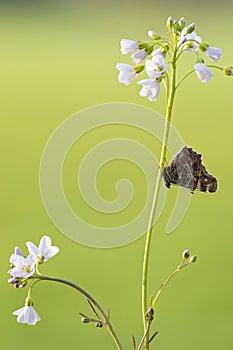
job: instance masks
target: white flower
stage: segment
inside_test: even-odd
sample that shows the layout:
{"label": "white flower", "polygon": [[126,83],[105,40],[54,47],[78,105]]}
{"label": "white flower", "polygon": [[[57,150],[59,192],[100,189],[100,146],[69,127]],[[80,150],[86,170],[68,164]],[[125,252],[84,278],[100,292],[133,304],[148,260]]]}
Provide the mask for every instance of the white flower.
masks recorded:
{"label": "white flower", "polygon": [[214,47],[208,46],[206,50],[207,51],[205,51],[209,58],[215,62],[218,62],[222,54],[222,50],[218,48]]}
{"label": "white flower", "polygon": [[152,60],[147,60],[145,65],[147,74],[150,78],[155,79],[161,77],[163,73],[167,70],[167,66],[164,62],[164,58],[162,55],[158,54],[152,57]]}
{"label": "white flower", "polygon": [[34,273],[34,270],[36,262],[35,257],[32,255],[30,255],[26,258],[20,255],[16,254],[12,254],[10,258],[10,261],[13,266],[13,268],[7,272],[13,277],[16,278],[23,277],[21,278],[26,278],[30,276]]}
{"label": "white flower", "polygon": [[121,47],[121,53],[124,54],[128,54],[133,52],[139,49],[139,45],[138,42],[132,40],[126,39],[122,39],[120,43]]}
{"label": "white flower", "polygon": [[195,70],[198,77],[201,81],[201,82],[206,83],[210,81],[210,80],[213,76],[213,74],[207,66],[203,63],[198,63],[194,65]]}
{"label": "white flower", "polygon": [[[179,44],[182,44],[188,41],[189,41],[188,44],[191,43],[192,43],[194,51],[198,49],[198,43],[200,43],[202,39],[201,38],[201,37],[197,35],[194,31],[191,33],[187,34],[187,31],[188,27],[185,27],[181,32],[181,36],[179,42]],[[186,50],[187,52],[192,50]]]}
{"label": "white flower", "polygon": [[29,325],[35,325],[38,321],[42,320],[41,319],[33,307],[31,301],[29,301],[27,300],[31,298],[27,298],[26,301],[25,306],[13,312],[12,314],[17,316],[17,322],[20,323],[26,323]]}
{"label": "white flower", "polygon": [[120,63],[119,62],[116,66],[116,67],[120,72],[118,76],[119,83],[120,82],[124,84],[124,85],[128,85],[135,79],[136,75],[137,75],[135,70],[134,67],[128,64]]}
{"label": "white flower", "polygon": [[41,239],[38,248],[34,243],[30,242],[26,242],[26,244],[30,254],[33,255],[37,262],[41,263],[46,261],[51,258],[59,252],[59,248],[55,246],[52,246],[51,238],[47,236],[43,236]]}
{"label": "white flower", "polygon": [[140,81],[138,81],[138,84],[142,85],[142,88],[140,92],[140,96],[144,96],[148,98],[149,101],[155,101],[160,91],[160,85],[157,81],[150,79],[144,79]]}
{"label": "white flower", "polygon": [[152,57],[158,55],[162,55],[165,59],[167,52],[164,51],[163,53],[160,48],[159,48],[155,50],[151,53]]}
{"label": "white flower", "polygon": [[132,59],[135,64],[139,64],[146,58],[148,54],[145,50],[146,49],[143,49],[135,53],[131,56]]}

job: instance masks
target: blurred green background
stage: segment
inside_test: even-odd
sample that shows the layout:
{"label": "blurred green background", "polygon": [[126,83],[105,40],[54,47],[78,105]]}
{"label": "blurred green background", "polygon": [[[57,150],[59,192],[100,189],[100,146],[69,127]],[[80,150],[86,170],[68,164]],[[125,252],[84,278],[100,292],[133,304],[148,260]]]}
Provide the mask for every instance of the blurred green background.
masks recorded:
{"label": "blurred green background", "polygon": [[[233,26],[232,17],[233,5],[229,2],[187,2],[135,1],[0,1],[0,29],[1,151],[1,224],[0,309],[1,347],[8,350],[49,348],[116,349],[106,330],[82,324],[77,312],[90,313],[84,299],[69,287],[43,282],[32,292],[36,309],[43,320],[34,327],[18,324],[11,313],[23,305],[27,289],[16,290],[7,283],[8,258],[16,244],[24,250],[24,242],[29,240],[38,243],[43,234],[51,235],[54,244],[60,247],[61,252],[41,269],[44,273],[63,277],[78,283],[94,295],[106,309],[110,305],[112,320],[126,349],[131,349],[131,333],[139,340],[142,335],[141,306],[141,275],[144,241],[144,237],[129,245],[114,249],[96,249],[82,246],[68,239],[52,224],[44,209],[41,199],[38,179],[40,160],[45,144],[56,127],[67,118],[82,109],[96,104],[122,101],[135,103],[164,112],[163,93],[154,104],[138,96],[139,87],[135,84],[126,88],[117,82],[116,62],[131,62],[120,54],[119,45],[120,38],[146,39],[147,30],[152,29],[164,33],[166,19],[170,14],[174,18],[185,17],[187,21],[197,23],[197,33],[213,46],[221,47],[223,51],[222,65],[233,65],[233,48],[232,44]],[[215,76],[209,84],[201,84],[194,75],[188,79],[180,90],[175,103],[173,122],[187,144],[203,154],[204,163],[209,171],[218,178],[219,189],[216,194],[195,193],[188,212],[180,226],[170,236],[164,233],[167,221],[177,190],[169,191],[165,209],[158,223],[152,244],[152,252],[150,262],[150,294],[157,290],[164,279],[177,265],[182,251],[187,248],[199,257],[198,263],[180,273],[164,292],[159,304],[153,329],[159,329],[159,335],[152,345],[152,349],[166,350],[171,349],[232,349],[233,332],[232,231],[232,113],[233,80],[224,76],[218,71],[214,71]],[[75,168],[70,162],[63,177],[70,201],[77,211],[79,200],[72,191],[74,184],[69,180],[69,176],[73,179]],[[100,179],[100,193],[108,199],[109,192],[105,189],[114,188],[109,171],[108,176]],[[154,153],[158,151],[147,135],[135,132],[135,137],[150,145]],[[97,143],[99,134],[90,135],[91,141],[81,143],[82,151],[87,150],[95,137]],[[141,179],[130,167],[128,173],[139,187]],[[186,57],[180,71],[193,63],[193,57]],[[85,207],[80,207],[80,212],[85,217]],[[119,137],[115,129],[108,132]],[[129,129],[130,137],[134,138],[134,131]],[[112,174],[116,172],[117,166],[113,166]],[[123,176],[120,165],[119,177]],[[78,142],[75,149],[78,157]]]}

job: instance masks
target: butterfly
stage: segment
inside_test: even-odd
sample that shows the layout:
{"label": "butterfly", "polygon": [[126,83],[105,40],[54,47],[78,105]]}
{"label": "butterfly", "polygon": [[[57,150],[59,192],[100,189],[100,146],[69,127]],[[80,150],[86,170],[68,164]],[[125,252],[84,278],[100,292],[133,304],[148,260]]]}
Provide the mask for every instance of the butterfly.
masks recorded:
{"label": "butterfly", "polygon": [[194,189],[203,192],[215,192],[217,189],[217,181],[215,177],[208,173],[205,167],[202,163],[201,154],[199,154],[187,146],[184,146],[180,152],[174,157],[169,165],[164,167],[162,174],[164,181],[166,187],[170,188],[171,184],[178,185],[190,189],[191,193],[194,193]]}

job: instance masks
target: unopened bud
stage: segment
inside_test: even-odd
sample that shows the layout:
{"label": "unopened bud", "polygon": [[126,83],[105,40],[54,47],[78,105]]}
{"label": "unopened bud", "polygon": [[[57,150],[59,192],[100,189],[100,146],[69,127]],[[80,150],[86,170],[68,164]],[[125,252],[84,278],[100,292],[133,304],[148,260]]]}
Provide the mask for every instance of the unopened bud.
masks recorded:
{"label": "unopened bud", "polygon": [[233,67],[224,67],[223,69],[223,73],[228,76],[233,76]]}
{"label": "unopened bud", "polygon": [[190,263],[192,263],[196,262],[197,258],[197,256],[191,256],[189,260]]}
{"label": "unopened bud", "polygon": [[195,28],[195,23],[193,23],[189,25],[187,29],[187,34],[189,34],[193,32]]}
{"label": "unopened bud", "polygon": [[146,313],[146,317],[148,321],[152,321],[154,317],[154,310],[151,306],[147,311]]}
{"label": "unopened bud", "polygon": [[173,29],[174,27],[175,32],[181,32],[181,27],[177,20],[174,20],[173,25]]}
{"label": "unopened bud", "polygon": [[154,31],[150,30],[149,32],[148,30],[148,35],[151,39],[156,40],[160,39],[161,37],[161,35],[160,35]]}
{"label": "unopened bud", "polygon": [[91,322],[91,320],[87,317],[83,317],[81,320],[81,322],[86,324]]}
{"label": "unopened bud", "polygon": [[173,27],[173,18],[170,16],[167,20],[166,25],[169,30]]}
{"label": "unopened bud", "polygon": [[185,249],[187,250],[183,251],[182,256],[185,260],[186,259],[190,257],[190,253],[189,249]]}
{"label": "unopened bud", "polygon": [[102,328],[103,326],[104,325],[100,322],[98,322],[94,325],[98,328]]}
{"label": "unopened bud", "polygon": [[181,30],[183,30],[185,26],[186,23],[184,17],[181,17],[178,23],[179,23],[179,24],[181,28]]}

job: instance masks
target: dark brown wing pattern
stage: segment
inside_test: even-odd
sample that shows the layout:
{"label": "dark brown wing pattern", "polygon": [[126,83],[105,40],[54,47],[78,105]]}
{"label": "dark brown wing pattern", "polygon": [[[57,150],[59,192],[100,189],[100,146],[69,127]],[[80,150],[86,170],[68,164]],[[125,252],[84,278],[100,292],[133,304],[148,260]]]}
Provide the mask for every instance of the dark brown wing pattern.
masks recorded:
{"label": "dark brown wing pattern", "polygon": [[189,189],[192,193],[197,190],[204,192],[215,192],[217,189],[217,181],[215,177],[208,173],[204,165],[202,164],[201,155],[196,152],[189,147],[185,146],[174,158],[171,162],[169,166],[164,167],[162,174],[165,184],[169,189],[172,183]]}

